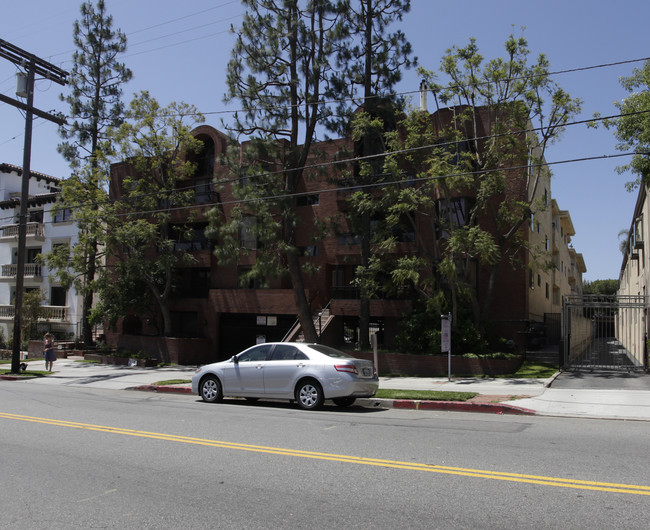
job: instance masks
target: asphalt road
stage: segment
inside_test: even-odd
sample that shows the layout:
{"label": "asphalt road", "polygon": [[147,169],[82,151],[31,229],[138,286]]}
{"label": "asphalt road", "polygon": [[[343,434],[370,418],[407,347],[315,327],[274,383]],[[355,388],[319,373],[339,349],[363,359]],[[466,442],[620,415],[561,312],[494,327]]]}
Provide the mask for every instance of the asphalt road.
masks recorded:
{"label": "asphalt road", "polygon": [[14,383],[0,384],[0,446],[2,450],[2,480],[0,488],[0,528],[198,528],[380,528],[646,528],[650,511],[650,483],[646,465],[650,423],[638,422],[371,409],[301,411],[289,404],[228,402],[217,405],[204,404],[192,396]]}

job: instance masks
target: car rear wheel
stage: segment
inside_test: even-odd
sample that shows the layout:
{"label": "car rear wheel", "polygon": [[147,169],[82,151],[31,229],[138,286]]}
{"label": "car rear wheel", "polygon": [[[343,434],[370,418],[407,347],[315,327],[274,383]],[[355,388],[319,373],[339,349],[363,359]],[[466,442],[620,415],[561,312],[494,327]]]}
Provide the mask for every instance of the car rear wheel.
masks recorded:
{"label": "car rear wheel", "polygon": [[350,396],[346,396],[348,397],[334,398],[333,401],[337,406],[342,407],[348,407],[352,405],[356,400],[356,398]]}
{"label": "car rear wheel", "polygon": [[223,398],[222,388],[220,383],[218,379],[214,376],[209,375],[205,377],[200,384],[200,394],[202,399],[206,402],[210,403],[214,403],[222,400]]}
{"label": "car rear wheel", "polygon": [[305,380],[300,382],[295,392],[295,397],[301,409],[310,410],[320,408],[324,401],[324,395],[321,386],[314,380]]}

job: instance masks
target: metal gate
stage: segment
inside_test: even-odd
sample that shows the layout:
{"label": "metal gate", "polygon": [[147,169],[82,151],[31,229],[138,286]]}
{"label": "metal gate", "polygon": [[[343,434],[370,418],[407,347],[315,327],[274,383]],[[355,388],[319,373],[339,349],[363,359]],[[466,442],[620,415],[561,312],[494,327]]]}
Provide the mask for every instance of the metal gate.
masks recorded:
{"label": "metal gate", "polygon": [[639,371],[648,369],[647,329],[646,325],[647,301],[645,296],[637,295],[572,295],[563,297],[562,325],[564,360],[564,369],[579,371],[607,370],[628,371]]}

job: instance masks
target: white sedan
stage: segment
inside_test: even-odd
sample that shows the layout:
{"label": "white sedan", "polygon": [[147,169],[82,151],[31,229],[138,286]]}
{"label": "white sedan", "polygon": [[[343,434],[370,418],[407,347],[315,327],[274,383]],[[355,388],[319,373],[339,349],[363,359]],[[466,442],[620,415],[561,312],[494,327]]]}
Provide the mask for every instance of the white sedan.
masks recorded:
{"label": "white sedan", "polygon": [[332,399],[336,405],[344,407],[352,405],[357,397],[373,397],[378,389],[378,377],[371,361],[358,359],[336,349],[319,344],[287,343],[262,343],[249,348],[227,360],[203,366],[192,376],[192,391],[200,396],[204,401],[212,403],[220,401],[226,396],[252,399],[265,398],[295,400],[302,409],[315,409],[321,407],[325,399]]}

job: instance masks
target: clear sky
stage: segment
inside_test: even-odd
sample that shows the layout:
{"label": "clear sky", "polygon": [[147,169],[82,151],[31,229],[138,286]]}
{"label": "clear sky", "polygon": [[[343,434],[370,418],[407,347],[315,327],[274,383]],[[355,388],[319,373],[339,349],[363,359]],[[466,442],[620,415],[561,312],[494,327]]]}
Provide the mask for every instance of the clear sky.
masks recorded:
{"label": "clear sky", "polygon": [[[626,97],[618,78],[629,75],[641,62],[611,66],[597,66],[650,57],[649,0],[545,0],[466,0],[462,2],[412,0],[412,8],[400,26],[411,42],[421,65],[430,70],[438,69],[441,57],[452,44],[463,46],[474,36],[486,60],[503,55],[503,43],[511,32],[527,37],[532,57],[544,52],[549,58],[552,72],[598,67],[554,75],[554,79],[573,96],[584,100],[582,119],[589,119],[595,111],[607,116],[616,113],[612,102]],[[206,114],[206,123],[221,129],[222,120],[228,122],[233,106],[227,107],[221,102],[225,91],[225,70],[232,42],[228,27],[239,24],[243,10],[239,0],[105,0],[116,26],[128,36],[129,48],[123,59],[134,73],[134,78],[125,89],[125,101],[129,101],[132,93],[146,89],[162,104],[180,100],[194,105]],[[625,191],[625,183],[633,177],[615,173],[615,167],[628,159],[602,159],[553,165],[552,195],[561,209],[569,211],[576,231],[572,245],[583,254],[587,268],[586,280],[618,278],[622,261],[618,233],[630,227],[637,194]],[[3,0],[0,21],[0,38],[67,70],[71,67],[73,21],[78,18],[80,0]],[[549,163],[617,154],[612,131],[588,129],[584,124],[569,127],[558,143],[552,146],[546,157]],[[55,124],[39,118],[34,121],[31,169],[65,179],[70,174],[66,163],[55,150],[60,141]],[[24,117],[18,109],[0,102],[0,162],[23,166]],[[66,88],[42,79],[36,85],[35,106],[41,110],[67,113],[67,106],[57,98]],[[14,98],[16,66],[0,57],[0,93]],[[406,72],[398,91],[416,91],[420,83],[415,72]]]}

